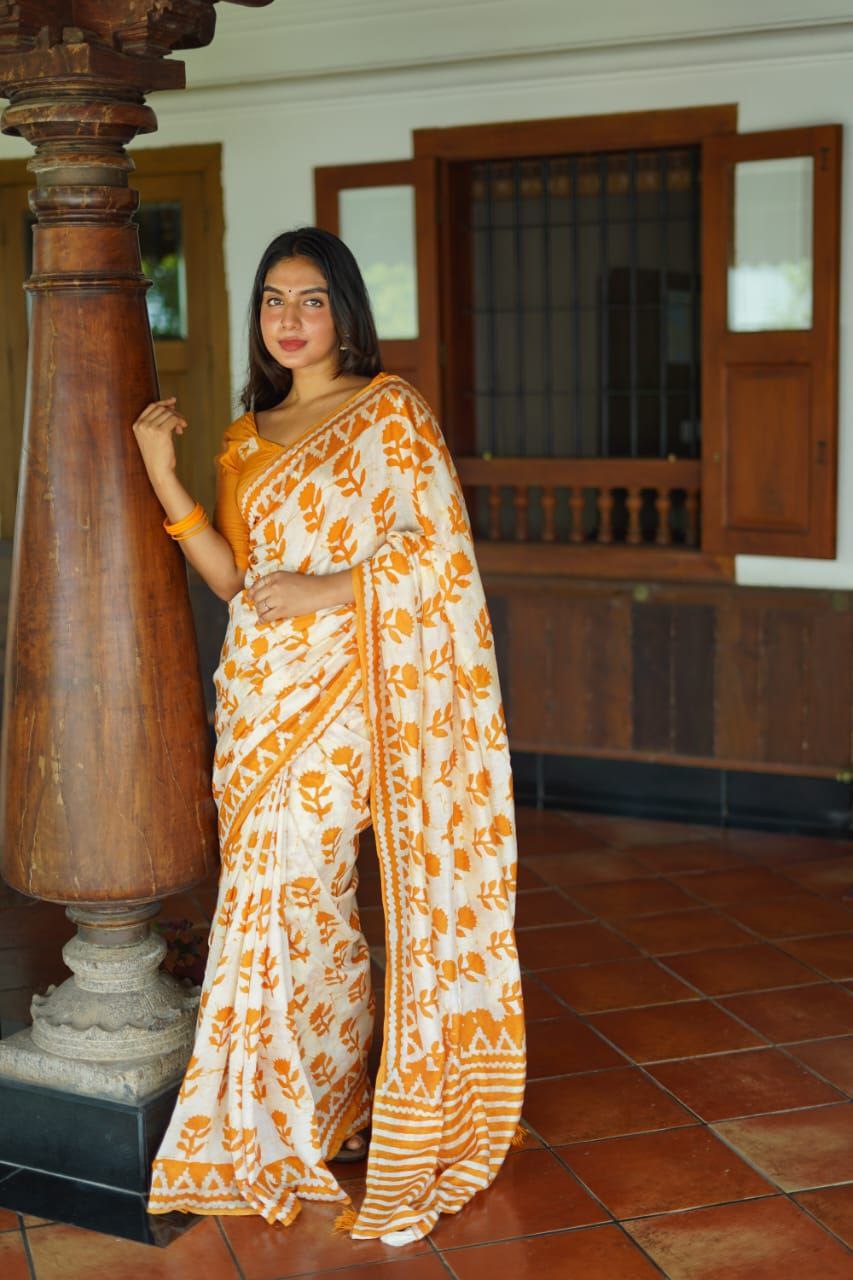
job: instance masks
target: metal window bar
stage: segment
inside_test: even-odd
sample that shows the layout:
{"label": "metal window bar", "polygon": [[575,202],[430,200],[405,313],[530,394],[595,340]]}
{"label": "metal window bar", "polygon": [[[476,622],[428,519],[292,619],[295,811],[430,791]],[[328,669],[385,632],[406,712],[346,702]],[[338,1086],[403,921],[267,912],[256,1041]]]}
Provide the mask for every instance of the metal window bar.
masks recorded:
{"label": "metal window bar", "polygon": [[544,394],[544,430],[546,450],[549,455],[553,455],[555,451],[552,411],[551,347],[552,343],[551,323],[552,313],[551,288],[551,240],[550,217],[551,210],[550,197],[551,175],[550,161],[545,157],[540,165],[543,205],[543,241],[542,248],[543,270],[543,297],[544,311],[542,333],[542,382]]}
{"label": "metal window bar", "polygon": [[600,242],[601,259],[600,266],[600,298],[601,312],[599,325],[600,339],[599,432],[599,454],[604,457],[609,456],[609,392],[610,388],[609,365],[609,301],[607,181],[608,175],[608,155],[599,156]]}
{"label": "metal window bar", "polygon": [[497,366],[497,333],[496,312],[494,302],[494,282],[496,266],[495,262],[494,239],[493,166],[488,162],[485,167],[486,207],[486,284],[487,304],[490,309],[489,362],[489,387],[491,391],[488,431],[489,453],[497,452],[497,402],[494,396],[496,388]]}
{"label": "metal window bar", "polygon": [[[700,428],[699,391],[699,305],[700,297],[699,150],[659,151],[477,163],[472,184],[479,217],[472,220],[471,234],[480,237],[475,291],[463,322],[476,326],[479,382],[474,395],[482,450],[497,455],[530,452],[534,422],[543,435],[536,447],[551,456],[589,456],[591,441],[583,439],[584,414],[597,423],[598,457],[608,457],[615,446],[611,407],[625,405],[631,456],[666,456],[669,451],[698,456]],[[687,289],[684,342],[671,346],[672,279],[684,277]],[[553,343],[557,316],[570,317],[561,337],[571,358],[572,382],[564,390],[555,377],[561,356]],[[508,385],[498,341],[506,329],[516,337],[517,374]],[[530,335],[523,321],[528,314],[540,317],[542,363],[529,367]],[[531,236],[541,236],[542,273],[525,281],[522,270],[536,260],[528,246]],[[501,428],[506,416],[499,407],[511,397],[517,407],[517,431]],[[615,271],[628,278],[627,301],[617,300],[610,278]],[[542,216],[523,222],[525,199],[541,199]],[[671,437],[671,423],[688,416],[687,440]],[[511,301],[496,303],[496,280],[507,281]],[[657,225],[658,234],[644,238],[644,255],[638,252],[641,225]],[[640,425],[658,414],[651,440],[640,436]],[[646,336],[654,326],[660,336],[651,361]],[[595,360],[588,346],[596,317],[599,349]],[[562,279],[570,267],[568,292],[556,294],[557,271]],[[608,239],[615,226],[622,225],[624,250]],[[657,201],[640,200],[651,189],[649,176],[660,192]],[[613,385],[618,369],[629,370],[623,385]],[[628,194],[618,207],[611,196],[618,189]],[[648,301],[650,283],[657,277],[656,300]],[[648,260],[649,246],[657,243],[657,257]],[[672,320],[682,323],[682,303]],[[680,402],[685,404],[680,414],[669,410]]]}
{"label": "metal window bar", "polygon": [[639,420],[637,391],[638,387],[637,314],[637,283],[638,229],[637,224],[638,204],[636,174],[636,154],[632,153],[628,158],[629,200],[629,207],[631,215],[629,226],[629,356],[630,423],[629,450],[631,458],[639,457]]}
{"label": "metal window bar", "polygon": [[689,372],[689,385],[690,457],[696,457],[699,453],[699,410],[698,405],[699,389],[696,371],[699,361],[700,337],[700,309],[698,302],[700,283],[700,224],[698,203],[699,195],[699,153],[697,149],[691,153],[690,207],[692,218],[690,285],[691,334]]}
{"label": "metal window bar", "polygon": [[515,163],[513,173],[513,187],[514,231],[513,240],[515,297],[516,379],[517,411],[515,426],[515,454],[520,456],[529,450],[529,433],[526,429],[525,382],[525,358],[524,327],[522,315],[523,301],[523,270],[521,172],[521,164]]}
{"label": "metal window bar", "polygon": [[660,165],[660,228],[659,325],[659,384],[660,388],[659,409],[659,456],[664,457],[668,452],[668,424],[669,412],[668,389],[668,346],[670,311],[668,279],[669,198],[668,193],[668,158],[666,152],[661,152],[659,159]]}
{"label": "metal window bar", "polygon": [[583,453],[582,422],[583,403],[582,399],[581,370],[582,343],[580,289],[580,221],[578,191],[579,175],[578,157],[574,156],[571,161],[572,239],[572,303],[573,313],[572,322],[573,356],[574,427],[573,434],[574,452],[577,457]]}

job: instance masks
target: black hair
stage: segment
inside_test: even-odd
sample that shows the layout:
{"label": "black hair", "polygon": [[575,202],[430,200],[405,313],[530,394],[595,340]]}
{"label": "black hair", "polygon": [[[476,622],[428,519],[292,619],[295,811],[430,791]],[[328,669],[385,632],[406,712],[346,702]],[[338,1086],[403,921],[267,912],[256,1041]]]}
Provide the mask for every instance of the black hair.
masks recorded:
{"label": "black hair", "polygon": [[260,330],[260,316],[264,284],[271,269],[280,261],[297,257],[309,258],[320,270],[326,281],[332,317],[340,345],[337,376],[344,373],[372,377],[381,371],[380,350],[366,286],[353,254],[337,236],[317,227],[304,227],[278,235],[264,251],[254,279],[249,308],[249,348],[248,377],[241,396],[242,405],[246,411],[264,410],[280,404],[292,386],[292,372],[279,364],[267,350]]}

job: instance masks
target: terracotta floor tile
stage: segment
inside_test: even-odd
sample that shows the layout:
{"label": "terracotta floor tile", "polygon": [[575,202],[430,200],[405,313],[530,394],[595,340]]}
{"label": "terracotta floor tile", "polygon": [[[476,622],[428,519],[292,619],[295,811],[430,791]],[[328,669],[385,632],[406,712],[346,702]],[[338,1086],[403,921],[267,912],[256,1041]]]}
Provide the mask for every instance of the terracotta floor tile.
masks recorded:
{"label": "terracotta floor tile", "polygon": [[816,893],[832,896],[840,895],[853,889],[853,848],[846,855],[790,864],[785,866],[785,874],[800,884],[803,888]]}
{"label": "terracotta floor tile", "polygon": [[17,948],[40,945],[48,938],[61,945],[75,933],[76,927],[65,914],[63,905],[29,900],[24,904],[0,911],[0,949]]}
{"label": "terracotta floor tile", "polygon": [[[288,1277],[344,1267],[352,1267],[431,1252],[425,1239],[397,1250],[376,1240],[357,1241],[344,1234],[333,1232],[333,1222],[343,1206],[304,1202],[296,1222],[285,1228],[270,1226],[257,1216],[224,1218],[222,1222],[245,1280],[283,1280]],[[347,1191],[355,1197],[353,1183],[347,1183]]]}
{"label": "terracotta floor tile", "polygon": [[603,847],[604,842],[587,828],[579,826],[563,813],[550,811],[540,812],[520,807],[517,811],[517,838],[520,857],[526,861],[533,854],[541,855],[570,853],[575,851]]}
{"label": "terracotta floor tile", "polygon": [[528,858],[527,864],[549,884],[565,887],[590,883],[608,883],[643,877],[647,871],[639,861],[629,855],[618,853],[603,847],[599,850]]}
{"label": "terracotta floor tile", "polygon": [[509,1280],[660,1280],[660,1273],[616,1226],[606,1226],[539,1236],[501,1244],[488,1245],[454,1252],[447,1257],[458,1280],[492,1280],[496,1277],[505,1277]]}
{"label": "terracotta floor tile", "polygon": [[573,887],[571,893],[573,899],[595,915],[605,918],[642,916],[697,907],[697,902],[676,886],[661,878],[653,878]]}
{"label": "terracotta floor tile", "polygon": [[550,1152],[541,1149],[511,1153],[490,1190],[476,1196],[459,1214],[443,1216],[432,1232],[431,1241],[441,1250],[609,1221],[609,1216],[577,1182]]}
{"label": "terracotta floor tile", "polygon": [[845,1101],[839,1104],[714,1124],[714,1129],[761,1171],[778,1183],[783,1190],[790,1191],[819,1187],[834,1183],[853,1181],[853,1103]]}
{"label": "terracotta floor tile", "polygon": [[784,950],[828,977],[835,979],[853,979],[853,932],[852,932],[789,940],[780,944]]}
{"label": "terracotta floor tile", "polygon": [[0,1234],[12,1230],[17,1230],[19,1225],[17,1213],[6,1209],[0,1209]]}
{"label": "terracotta floor tile", "polygon": [[852,1280],[851,1256],[801,1210],[782,1196],[627,1222],[626,1229],[660,1266],[668,1280],[781,1280],[790,1275],[800,1280]]}
{"label": "terracotta floor tile", "polygon": [[660,967],[654,960],[638,959],[602,963],[547,971],[542,974],[541,980],[549,990],[559,996],[577,1012],[582,1013],[643,1006],[698,998],[695,992]]}
{"label": "terracotta floor tile", "polygon": [[733,996],[720,1002],[728,1009],[776,1044],[839,1035],[853,1031],[853,997],[843,988],[829,983]]}
{"label": "terracotta floor tile", "polygon": [[638,946],[654,955],[666,955],[714,947],[735,946],[750,941],[749,935],[715,911],[704,909],[688,911],[614,922],[618,930]]}
{"label": "terracotta floor tile", "polygon": [[660,1063],[649,1068],[651,1075],[706,1121],[712,1121],[824,1104],[844,1100],[843,1095],[777,1050],[766,1049]]}
{"label": "terracotta floor tile", "polygon": [[853,1249],[853,1182],[843,1185],[835,1186],[799,1193],[795,1198],[803,1207]]}
{"label": "terracotta floor tile", "polygon": [[379,1266],[373,1262],[361,1265],[347,1266],[324,1273],[324,1280],[382,1280],[448,1280],[448,1273],[438,1256],[434,1254],[430,1254],[384,1262]]}
{"label": "terracotta floor tile", "polygon": [[619,1219],[693,1208],[772,1193],[772,1186],[745,1163],[733,1156],[731,1150],[704,1127],[697,1126],[620,1138],[588,1145],[560,1148],[560,1154],[588,1188]]}
{"label": "terracotta floor tile", "polygon": [[633,856],[650,870],[662,874],[678,874],[746,869],[752,865],[749,859],[724,847],[716,840],[698,840],[672,845],[641,847],[631,851]]}
{"label": "terracotta floor tile", "polygon": [[763,1044],[761,1038],[709,1002],[693,1001],[588,1015],[588,1021],[628,1055],[642,1063],[708,1054],[716,1054]]}
{"label": "terracotta floor tile", "polygon": [[544,888],[540,890],[524,891],[517,895],[515,923],[518,928],[576,922],[589,919],[589,913],[578,908],[561,893],[553,888]]}
{"label": "terracotta floor tile", "polygon": [[834,933],[853,929],[853,911],[834,901],[807,894],[800,894],[767,902],[759,901],[726,908],[728,915],[742,924],[767,938],[778,938],[817,934]]}
{"label": "terracotta floor tile", "polygon": [[528,1079],[578,1073],[625,1065],[625,1059],[579,1019],[570,1014],[561,1018],[533,1023],[528,1029]]}
{"label": "terracotta floor tile", "polygon": [[852,851],[849,842],[835,840],[830,837],[821,836],[799,835],[790,833],[740,829],[728,829],[723,836],[723,842],[727,847],[746,854],[753,859],[772,864],[782,864],[810,859],[818,860]]}
{"label": "terracotta floor tile", "polygon": [[737,870],[705,872],[693,875],[672,877],[680,886],[712,905],[721,905],[729,903],[744,903],[757,900],[771,899],[798,893],[800,886],[773,870],[763,866]]}
{"label": "terracotta floor tile", "polygon": [[667,821],[617,816],[576,813],[573,820],[578,824],[595,833],[604,841],[619,847],[658,845],[718,837],[719,828],[673,821]]}
{"label": "terracotta floor tile", "polygon": [[633,1067],[529,1083],[523,1112],[526,1120],[550,1144],[563,1144],[692,1124],[693,1118],[671,1098]]}
{"label": "terracotta floor tile", "polygon": [[517,938],[521,965],[533,970],[541,970],[573,964],[582,964],[636,955],[636,950],[616,934],[597,923],[580,923],[572,925],[546,927],[521,931]]}
{"label": "terracotta floor tile", "polygon": [[382,946],[385,942],[385,921],[384,910],[382,906],[366,906],[359,909],[359,915],[362,932],[369,945]]}
{"label": "terracotta floor tile", "polygon": [[191,1228],[165,1248],[156,1248],[60,1224],[41,1228],[27,1234],[38,1280],[94,1280],[101,1277],[119,1280],[187,1280],[187,1276],[200,1275],[206,1280],[238,1280],[239,1274],[214,1219],[206,1219]]}
{"label": "terracotta floor tile", "polygon": [[789,1048],[793,1055],[844,1092],[853,1095],[853,1035],[796,1043]]}
{"label": "terracotta floor tile", "polygon": [[564,1017],[568,1011],[532,974],[524,973],[522,977],[522,989],[525,1017],[526,1022],[530,1023],[537,1020]]}
{"label": "terracotta floor tile", "polygon": [[517,868],[516,887],[518,891],[524,891],[530,889],[540,889],[546,887],[546,883],[539,874],[534,871],[525,860],[519,860]]}
{"label": "terracotta floor tile", "polygon": [[30,1280],[30,1271],[25,1253],[23,1236],[20,1231],[4,1231],[0,1236],[0,1274],[4,1280]]}
{"label": "terracotta floor tile", "polygon": [[814,983],[816,979],[814,973],[774,947],[764,943],[757,943],[749,946],[718,948],[666,957],[666,966],[709,995],[720,995]]}

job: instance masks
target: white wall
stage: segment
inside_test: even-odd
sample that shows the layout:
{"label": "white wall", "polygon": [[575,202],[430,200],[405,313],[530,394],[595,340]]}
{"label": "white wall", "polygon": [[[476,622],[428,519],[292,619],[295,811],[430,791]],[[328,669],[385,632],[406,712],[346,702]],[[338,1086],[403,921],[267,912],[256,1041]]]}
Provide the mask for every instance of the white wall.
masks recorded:
{"label": "white wall", "polygon": [[[425,0],[279,0],[268,10],[219,7],[220,32],[212,48],[187,53],[188,92],[151,96],[161,128],[137,146],[222,142],[233,383],[239,388],[245,364],[245,312],[251,281],[261,249],[277,231],[313,220],[313,166],[409,156],[413,128],[736,102],[742,132],[839,121],[846,126],[842,296],[841,426],[838,557],[834,562],[739,556],[736,575],[742,583],[853,588],[853,279],[853,197],[853,0],[812,0],[818,12],[802,17],[806,0],[717,0],[713,7],[698,0],[659,0],[650,7],[612,0],[581,8],[564,0]],[[0,138],[0,158],[26,153],[20,142]]]}

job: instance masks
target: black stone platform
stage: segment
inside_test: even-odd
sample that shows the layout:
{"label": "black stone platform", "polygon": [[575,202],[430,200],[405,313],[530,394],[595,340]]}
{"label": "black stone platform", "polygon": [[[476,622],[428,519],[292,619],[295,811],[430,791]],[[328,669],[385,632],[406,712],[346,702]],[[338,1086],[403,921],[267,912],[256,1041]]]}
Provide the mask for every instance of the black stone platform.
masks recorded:
{"label": "black stone platform", "polygon": [[178,1085],[172,1085],[137,1105],[69,1093],[0,1078],[0,1207],[162,1247],[199,1220],[185,1214],[148,1215],[146,1208],[151,1162],[164,1133],[176,1100]]}

